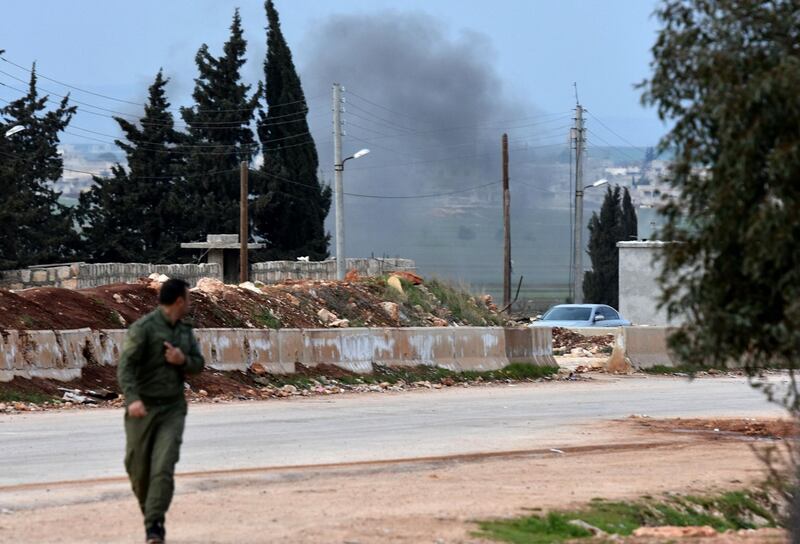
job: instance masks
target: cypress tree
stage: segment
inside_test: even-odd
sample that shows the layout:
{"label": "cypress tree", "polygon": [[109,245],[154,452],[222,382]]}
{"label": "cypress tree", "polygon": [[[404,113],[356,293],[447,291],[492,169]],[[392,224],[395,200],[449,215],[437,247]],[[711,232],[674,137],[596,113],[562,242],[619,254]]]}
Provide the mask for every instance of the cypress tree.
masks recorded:
{"label": "cypress tree", "polygon": [[621,205],[621,194],[619,186],[612,188],[608,187],[599,215],[595,212],[589,222],[590,236],[588,250],[592,265],[592,270],[585,273],[583,285],[585,300],[590,303],[605,304],[618,308],[618,251],[616,244],[623,237],[623,221]]}
{"label": "cypress tree", "polygon": [[[67,127],[76,110],[76,106],[69,106],[69,96],[64,97],[55,109],[47,109],[48,96],[40,96],[37,90],[37,78],[34,64],[29,83],[27,94],[0,109],[2,120],[0,124],[0,193],[2,200],[0,207],[0,268],[8,269],[67,260],[73,257],[79,245],[70,210],[59,202],[60,193],[53,189],[52,183],[60,179],[63,173],[63,159],[58,151],[59,133]],[[24,127],[23,131],[7,137],[5,131],[17,125]]]}
{"label": "cypress tree", "polygon": [[186,164],[182,186],[189,212],[182,217],[179,229],[180,236],[187,240],[199,240],[209,233],[238,233],[240,186],[239,165],[241,161],[250,162],[258,150],[250,125],[261,94],[261,84],[251,96],[251,86],[241,82],[241,68],[245,62],[246,42],[243,36],[238,8],[234,14],[230,38],[224,45],[222,57],[214,57],[206,44],[202,45],[195,58],[199,74],[195,81],[193,95],[194,107],[180,109],[187,127]]}
{"label": "cypress tree", "polygon": [[183,210],[181,204],[184,200],[175,192],[175,177],[183,163],[182,156],[176,149],[182,137],[174,128],[174,122],[164,88],[169,81],[160,70],[149,90],[149,98],[138,126],[123,118],[115,117],[127,141],[116,140],[116,144],[126,153],[127,170],[119,164],[112,167],[112,176],[107,178],[94,177],[94,187],[81,195],[77,213],[81,225],[88,259],[103,262],[168,262],[175,259],[179,250],[178,224]]}
{"label": "cypress tree", "polygon": [[330,237],[325,231],[324,222],[331,204],[331,191],[329,187],[322,187],[317,176],[318,154],[306,118],[308,109],[300,79],[294,67],[291,52],[281,31],[279,17],[272,0],[266,0],[265,7],[268,21],[267,56],[264,64],[267,112],[259,111],[258,134],[263,147],[264,162],[254,185],[256,194],[253,204],[253,225],[256,235],[268,242],[268,249],[260,256],[272,259],[293,259],[299,256],[308,256],[317,261],[328,257],[328,244]]}
{"label": "cypress tree", "polygon": [[634,208],[628,188],[626,187],[623,191],[621,217],[622,215],[622,241],[627,241],[636,240],[638,237],[638,222],[635,208]]}

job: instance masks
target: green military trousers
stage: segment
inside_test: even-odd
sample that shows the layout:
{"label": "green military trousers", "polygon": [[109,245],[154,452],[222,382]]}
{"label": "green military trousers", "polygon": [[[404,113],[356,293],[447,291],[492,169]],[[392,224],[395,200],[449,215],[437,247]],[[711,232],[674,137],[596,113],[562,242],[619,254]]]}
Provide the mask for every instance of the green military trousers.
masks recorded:
{"label": "green military trousers", "polygon": [[125,415],[126,448],[125,466],[143,514],[146,528],[157,522],[163,522],[172,499],[174,488],[174,470],[179,457],[187,408],[186,401],[182,398],[171,403],[159,404],[145,403],[148,414],[142,418],[135,418]]}

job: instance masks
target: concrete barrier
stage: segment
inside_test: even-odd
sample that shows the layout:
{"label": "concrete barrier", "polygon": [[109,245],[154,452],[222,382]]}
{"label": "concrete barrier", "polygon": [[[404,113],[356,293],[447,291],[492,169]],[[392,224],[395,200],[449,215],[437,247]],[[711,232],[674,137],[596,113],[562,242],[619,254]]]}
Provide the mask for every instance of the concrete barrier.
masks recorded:
{"label": "concrete barrier", "polygon": [[667,346],[667,338],[671,329],[667,327],[624,327],[621,335],[622,345],[626,357],[634,368],[648,368],[658,365],[675,366],[675,361]]}
{"label": "concrete barrier", "polygon": [[[456,371],[500,369],[513,361],[541,365],[553,365],[551,329],[504,329],[497,327],[443,327],[439,328],[402,328],[300,329],[273,330],[265,329],[197,329],[196,334],[208,366],[216,370],[245,371],[257,363],[269,373],[294,373],[297,362],[311,367],[323,364],[334,365],[353,372],[370,373],[375,363],[390,366],[438,366]],[[8,381],[17,376],[28,378],[37,377],[64,380],[79,378],[83,367],[89,364],[116,365],[122,351],[126,330],[81,330],[67,331],[4,331],[0,337],[0,381]]]}
{"label": "concrete barrier", "polygon": [[505,335],[503,327],[459,327],[451,329],[453,337],[453,364],[448,369],[456,371],[482,371],[497,370],[509,364],[509,360],[506,355]]}
{"label": "concrete barrier", "polygon": [[531,334],[531,342],[532,364],[537,364],[541,366],[558,366],[553,354],[552,341],[552,328],[536,328],[530,328]]}
{"label": "concrete barrier", "polygon": [[309,329],[303,331],[303,363],[307,366],[315,366],[319,364],[332,364],[356,373],[368,373],[372,371],[373,354],[375,342],[369,328],[354,328],[350,329]]}

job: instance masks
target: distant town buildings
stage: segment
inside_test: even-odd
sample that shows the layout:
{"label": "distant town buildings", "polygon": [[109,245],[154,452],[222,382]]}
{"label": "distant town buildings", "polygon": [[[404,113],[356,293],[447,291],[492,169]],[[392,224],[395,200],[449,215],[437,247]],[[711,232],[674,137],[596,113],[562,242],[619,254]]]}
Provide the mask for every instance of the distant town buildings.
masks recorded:
{"label": "distant town buildings", "polygon": [[80,194],[91,186],[92,180],[90,172],[102,176],[107,176],[111,174],[111,167],[118,162],[122,162],[124,157],[116,146],[105,144],[63,144],[59,146],[59,151],[63,158],[65,170],[61,179],[54,183],[54,188],[62,194],[62,198],[66,200],[77,199]]}

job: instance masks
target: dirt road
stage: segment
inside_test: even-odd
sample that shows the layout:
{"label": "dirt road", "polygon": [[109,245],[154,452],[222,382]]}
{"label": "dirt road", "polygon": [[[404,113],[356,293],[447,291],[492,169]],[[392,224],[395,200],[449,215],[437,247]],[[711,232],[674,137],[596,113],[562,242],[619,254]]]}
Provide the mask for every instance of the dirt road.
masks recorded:
{"label": "dirt road", "polygon": [[[741,487],[761,477],[761,468],[746,441],[710,440],[697,434],[661,432],[613,419],[643,412],[655,417],[779,415],[738,380],[699,380],[689,384],[681,379],[617,379],[600,383],[555,384],[374,396],[343,397],[326,401],[275,402],[203,407],[193,411],[177,495],[169,519],[170,542],[474,542],[472,519],[522,514],[530,509],[576,505],[594,498],[631,498],[668,491],[697,492]],[[34,414],[0,420],[4,454],[0,464],[0,542],[139,542],[141,530],[135,503],[120,475],[118,412],[97,411],[84,413]],[[80,449],[88,459],[81,463],[73,457]],[[242,445],[232,441],[231,434],[240,433]],[[54,480],[82,480],[58,485]],[[94,455],[93,442],[103,457]]]}

